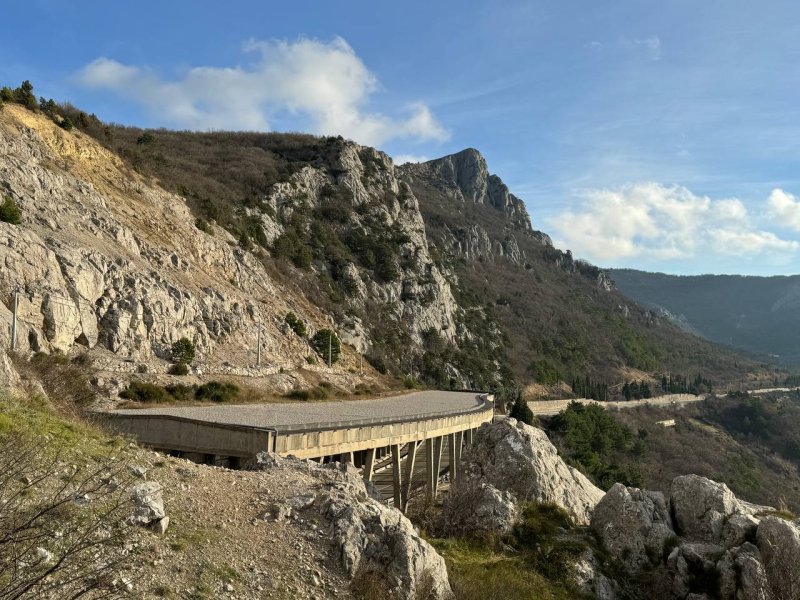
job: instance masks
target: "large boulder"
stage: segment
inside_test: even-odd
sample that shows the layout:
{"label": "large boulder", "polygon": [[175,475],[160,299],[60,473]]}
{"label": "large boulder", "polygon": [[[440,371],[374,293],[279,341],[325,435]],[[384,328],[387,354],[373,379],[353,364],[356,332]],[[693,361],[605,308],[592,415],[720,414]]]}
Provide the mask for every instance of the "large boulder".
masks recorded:
{"label": "large boulder", "polygon": [[723,600],[771,600],[772,596],[765,571],[761,559],[761,555],[758,548],[751,543],[745,542],[744,544],[727,552],[717,563],[717,572],[719,576],[719,597]]}
{"label": "large boulder", "polygon": [[473,443],[463,456],[461,470],[465,485],[472,486],[488,484],[501,491],[513,494],[518,501],[533,501],[557,504],[569,512],[580,525],[588,524],[591,512],[603,496],[603,492],[595,486],[580,472],[566,464],[560,457],[544,431],[508,417],[499,423],[485,424],[476,432]]}
{"label": "large boulder", "polygon": [[675,522],[675,530],[681,535],[693,540],[716,541],[721,538],[725,522],[731,515],[741,512],[740,505],[735,496],[726,485],[697,475],[678,476],[672,482],[670,492],[671,504]]}
{"label": "large boulder", "polygon": [[316,522],[315,527],[327,532],[343,568],[354,581],[363,580],[380,581],[386,588],[387,597],[409,600],[416,598],[444,599],[452,597],[445,562],[435,549],[418,534],[413,525],[399,510],[385,505],[376,499],[374,488],[365,484],[359,471],[351,464],[332,463],[321,466],[314,462],[263,455],[259,455],[253,468],[270,469],[290,468],[304,471],[320,482],[316,486],[288,499],[283,506],[271,511],[272,518],[276,518],[276,512],[295,526],[306,526]]}
{"label": "large boulder", "polygon": [[605,549],[620,560],[632,571],[638,571],[647,566],[659,562],[670,540],[675,537],[668,508],[662,493],[629,488],[617,482],[595,507],[591,520],[591,527]]}
{"label": "large boulder", "polygon": [[770,586],[776,598],[796,599],[800,597],[800,528],[797,522],[792,522],[776,516],[767,516],[760,523],[757,530],[756,538]]}
{"label": "large boulder", "polygon": [[475,486],[462,480],[454,485],[444,500],[442,514],[444,521],[441,525],[449,535],[460,535],[473,532],[484,532],[502,535],[510,532],[519,515],[518,504],[513,495],[508,492],[502,492],[490,484],[483,482]]}

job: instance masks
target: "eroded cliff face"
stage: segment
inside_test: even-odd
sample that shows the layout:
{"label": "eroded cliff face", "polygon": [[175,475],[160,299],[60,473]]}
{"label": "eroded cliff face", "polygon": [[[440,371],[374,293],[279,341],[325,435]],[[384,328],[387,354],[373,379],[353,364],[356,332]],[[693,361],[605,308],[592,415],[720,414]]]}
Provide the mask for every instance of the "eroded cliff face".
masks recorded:
{"label": "eroded cliff face", "polygon": [[[66,351],[82,347],[96,351],[96,360],[107,370],[132,372],[145,363],[149,372],[165,372],[171,343],[185,336],[195,341],[202,372],[259,375],[299,369],[323,369],[306,364],[310,346],[287,327],[283,319],[290,310],[307,323],[311,331],[331,325],[356,352],[367,353],[372,345],[371,324],[362,317],[376,307],[382,319],[402,323],[413,343],[420,343],[423,333],[433,329],[450,341],[456,338],[454,323],[457,309],[448,280],[431,258],[416,197],[396,179],[391,159],[379,152],[341,140],[331,168],[310,164],[293,174],[289,182],[275,184],[256,206],[243,209],[259,221],[270,244],[298,223],[292,216],[318,211],[330,196],[344,191],[332,220],[339,235],[384,236],[391,250],[383,266],[389,275],[381,278],[352,258],[334,264],[315,261],[311,270],[346,281],[349,292],[344,299],[351,317],[336,319],[304,297],[297,288],[270,275],[265,265],[271,258],[263,248],[243,249],[227,231],[211,224],[206,232],[198,228],[185,200],[131,171],[120,158],[80,131],[65,132],[43,116],[9,104],[0,110],[0,192],[20,205],[24,220],[19,226],[0,222],[0,344],[9,349],[14,289],[19,291],[17,348],[20,353]],[[358,362],[356,353],[347,349],[338,371],[352,370]],[[253,369],[261,326],[262,368]],[[3,380],[12,383],[12,370],[3,355]],[[314,223],[302,222],[305,234]]]}

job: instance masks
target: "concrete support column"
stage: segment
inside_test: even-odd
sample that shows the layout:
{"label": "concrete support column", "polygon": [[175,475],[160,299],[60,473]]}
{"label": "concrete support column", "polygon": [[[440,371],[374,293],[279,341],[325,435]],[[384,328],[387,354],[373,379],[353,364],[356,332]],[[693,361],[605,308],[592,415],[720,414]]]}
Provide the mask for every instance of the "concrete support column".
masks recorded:
{"label": "concrete support column", "polygon": [[353,454],[352,450],[351,452],[346,452],[341,454],[340,457],[340,462],[345,463],[351,463],[351,465],[354,461]]}
{"label": "concrete support column", "polygon": [[401,501],[402,500],[401,493],[402,493],[401,486],[402,481],[401,476],[401,470],[400,449],[399,445],[395,444],[390,446],[393,477],[393,492],[394,506],[399,509],[402,506]]}
{"label": "concrete support column", "polygon": [[456,445],[456,434],[452,433],[447,435],[449,467],[450,479],[451,485],[455,482],[457,475],[457,461],[458,459]]}
{"label": "concrete support column", "polygon": [[464,433],[463,431],[459,431],[454,434],[455,436],[456,459],[457,467],[460,467],[461,458],[463,449]]}
{"label": "concrete support column", "polygon": [[408,443],[407,447],[406,470],[405,479],[403,483],[402,502],[401,510],[405,513],[407,508],[410,496],[416,457],[417,450],[419,446],[419,441],[413,441]]}
{"label": "concrete support column", "polygon": [[427,475],[426,488],[426,494],[428,501],[434,500],[435,480],[438,475],[434,470],[434,450],[435,442],[434,438],[429,438],[425,440],[426,477]]}
{"label": "concrete support column", "polygon": [[438,490],[439,475],[441,471],[441,461],[444,437],[442,435],[434,439],[433,462],[433,477],[432,482],[433,494],[433,499],[435,500]]}
{"label": "concrete support column", "polygon": [[472,429],[468,429],[465,433],[465,437],[466,445],[472,445],[473,441],[473,436],[474,430]]}
{"label": "concrete support column", "polygon": [[365,482],[371,482],[373,478],[373,474],[375,458],[376,454],[376,449],[372,448],[365,451],[365,459],[363,469],[363,477]]}

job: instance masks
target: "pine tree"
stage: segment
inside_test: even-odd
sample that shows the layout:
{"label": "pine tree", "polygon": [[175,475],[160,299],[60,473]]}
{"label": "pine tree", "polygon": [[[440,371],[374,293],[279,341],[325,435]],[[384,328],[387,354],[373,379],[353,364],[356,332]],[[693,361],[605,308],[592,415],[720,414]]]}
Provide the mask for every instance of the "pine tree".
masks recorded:
{"label": "pine tree", "polygon": [[532,411],[523,397],[521,391],[516,391],[516,397],[509,415],[510,417],[527,424],[532,425],[535,418]]}

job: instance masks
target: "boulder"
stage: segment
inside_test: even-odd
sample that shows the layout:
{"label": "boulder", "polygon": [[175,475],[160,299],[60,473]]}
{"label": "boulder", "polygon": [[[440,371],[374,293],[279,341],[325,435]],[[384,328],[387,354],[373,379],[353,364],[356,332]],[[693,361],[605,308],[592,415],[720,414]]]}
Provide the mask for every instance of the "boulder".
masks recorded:
{"label": "boulder", "polygon": [[669,541],[675,537],[669,513],[663,494],[627,487],[617,482],[595,507],[591,520],[591,527],[606,550],[619,559],[632,571],[638,571],[647,566],[660,561]]}
{"label": "boulder", "polygon": [[336,556],[349,576],[355,580],[362,578],[379,579],[386,587],[386,594],[394,598],[409,600],[416,598],[451,598],[452,594],[444,560],[429,543],[422,539],[410,521],[398,510],[381,503],[372,483],[366,486],[360,473],[351,463],[331,463],[323,465],[314,462],[275,456],[259,455],[252,468],[262,467],[270,470],[288,468],[303,471],[319,482],[310,491],[303,490],[271,510],[273,518],[278,519],[277,513],[293,526],[302,527],[316,521],[319,529],[328,531]]}
{"label": "boulder", "polygon": [[678,476],[672,481],[670,493],[671,504],[675,522],[675,530],[681,535],[690,539],[709,541],[715,541],[721,538],[724,525],[729,516],[740,511],[736,497],[724,483],[720,483],[695,475]]}
{"label": "boulder", "polygon": [[588,524],[591,512],[603,496],[603,492],[595,486],[580,472],[566,464],[560,457],[544,431],[508,417],[499,423],[485,424],[477,431],[473,442],[462,458],[462,473],[465,485],[479,486],[483,483],[488,484],[502,492],[511,492],[519,502],[532,501],[557,504],[569,512],[580,525]]}
{"label": "boulder", "polygon": [[737,513],[730,516],[725,520],[722,527],[720,539],[723,545],[729,548],[740,546],[747,541],[754,541],[756,532],[759,521],[754,515]]}
{"label": "boulder", "polygon": [[147,526],[153,525],[166,517],[163,500],[161,486],[158,482],[152,481],[142,483],[138,484],[131,489],[131,496],[135,508],[135,512],[129,519],[129,523],[138,525]]}
{"label": "boulder", "polygon": [[617,596],[617,584],[611,579],[605,576],[601,571],[599,562],[593,552],[589,548],[578,557],[573,566],[573,581],[576,587],[582,592],[588,596],[601,600],[615,600]]}
{"label": "boulder", "polygon": [[731,550],[724,555],[717,563],[717,571],[719,575],[719,596],[721,600],[770,600],[772,596],[764,569],[761,560],[761,556],[757,547],[751,543],[747,542],[738,547]]}
{"label": "boulder", "polygon": [[757,544],[760,551],[765,572],[771,588],[776,598],[800,599],[800,529],[797,522],[792,522],[776,516],[767,516],[759,524],[756,535]]}
{"label": "boulder", "polygon": [[459,535],[472,532],[486,532],[500,535],[509,534],[519,515],[518,504],[513,495],[508,492],[502,492],[490,484],[482,483],[476,486],[458,480],[444,500],[442,511],[442,528],[450,535]]}

